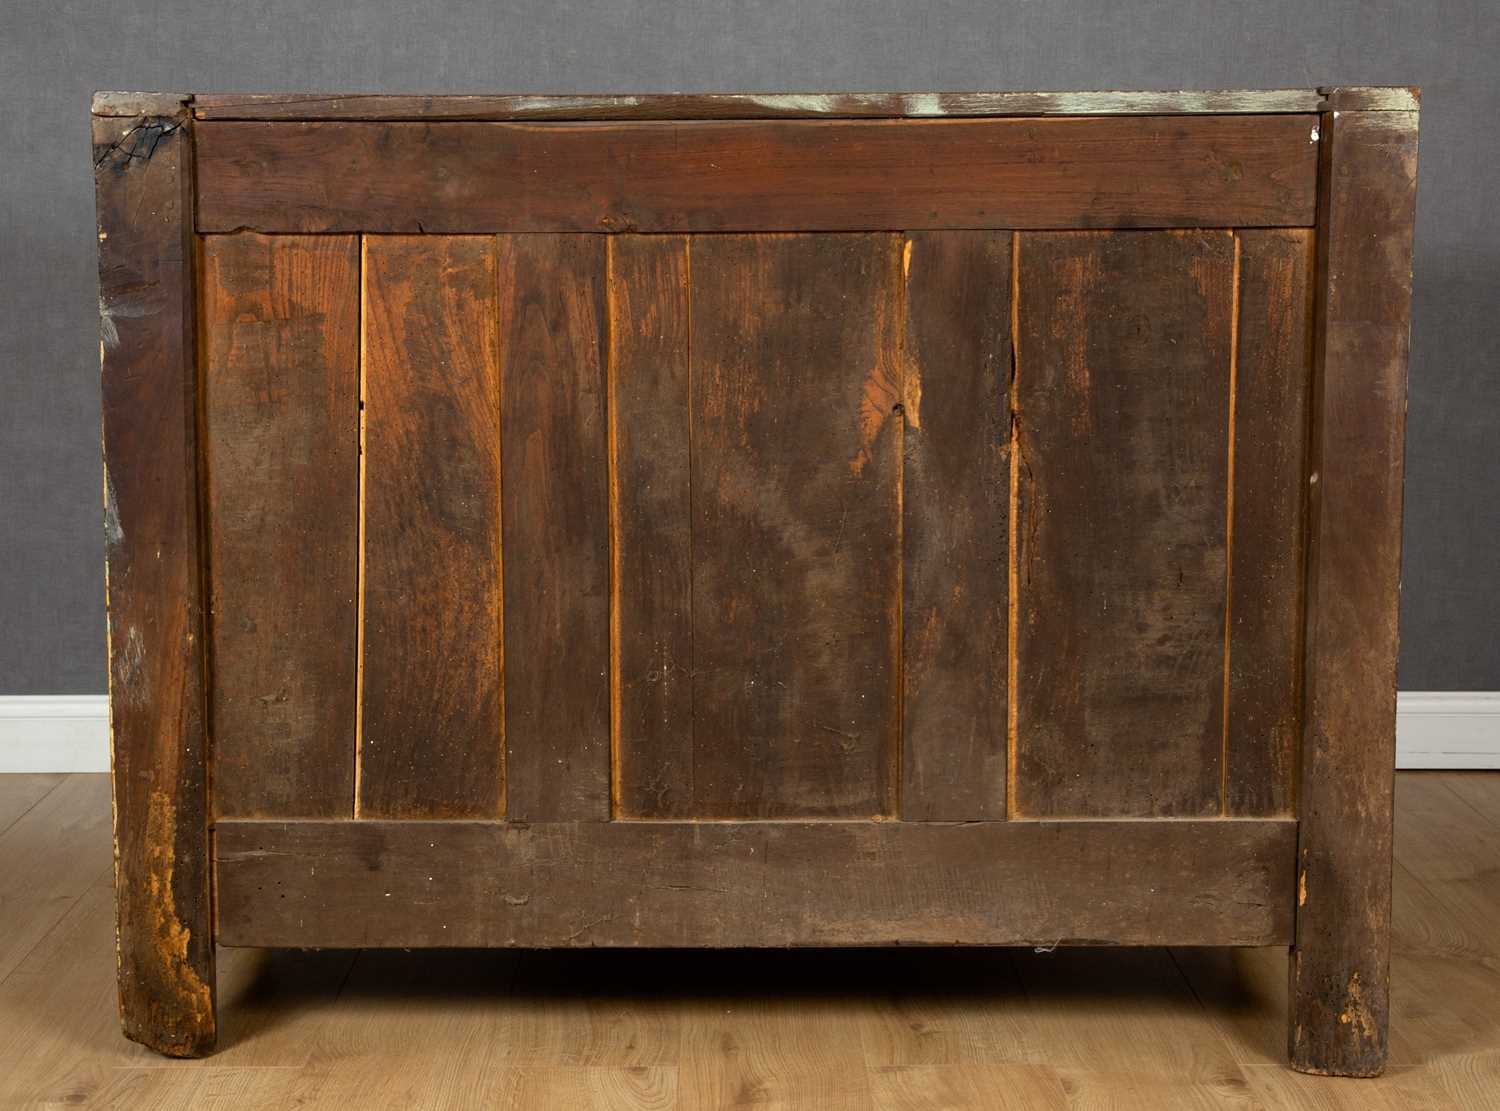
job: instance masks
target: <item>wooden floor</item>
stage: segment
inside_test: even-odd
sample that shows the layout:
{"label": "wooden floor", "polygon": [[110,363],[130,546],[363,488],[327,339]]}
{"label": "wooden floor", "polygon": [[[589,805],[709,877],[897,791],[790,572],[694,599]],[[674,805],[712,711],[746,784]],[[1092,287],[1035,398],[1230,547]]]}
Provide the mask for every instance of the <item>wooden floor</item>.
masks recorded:
{"label": "wooden floor", "polygon": [[900,1111],[935,1108],[1345,1108],[1500,1109],[1500,773],[1404,773],[1399,775],[1391,1070],[1381,1081],[1329,1080],[1296,1075],[1283,1066],[1286,954],[1279,950],[1189,950],[666,952],[220,952],[221,1051],[206,1061],[170,1062],[122,1040],[115,1022],[108,780],[101,776],[0,776],[0,1107],[408,1109],[412,1108],[864,1108]]}

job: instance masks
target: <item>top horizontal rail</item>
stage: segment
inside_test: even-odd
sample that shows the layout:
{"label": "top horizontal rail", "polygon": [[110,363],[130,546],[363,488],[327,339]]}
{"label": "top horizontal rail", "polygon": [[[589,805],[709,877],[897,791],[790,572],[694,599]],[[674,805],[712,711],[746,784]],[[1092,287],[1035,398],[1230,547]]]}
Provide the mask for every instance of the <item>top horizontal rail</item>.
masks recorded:
{"label": "top horizontal rail", "polygon": [[428,96],[369,94],[179,94],[102,92],[94,95],[93,113],[102,116],[153,115],[152,104],[189,102],[196,118],[204,120],[433,120],[611,120],[836,118],[924,118],[1028,116],[1252,114],[1312,113],[1331,110],[1412,111],[1419,107],[1419,91],[1412,87],[1326,87],[1304,89],[1185,91],[645,94],[561,95],[450,95]]}

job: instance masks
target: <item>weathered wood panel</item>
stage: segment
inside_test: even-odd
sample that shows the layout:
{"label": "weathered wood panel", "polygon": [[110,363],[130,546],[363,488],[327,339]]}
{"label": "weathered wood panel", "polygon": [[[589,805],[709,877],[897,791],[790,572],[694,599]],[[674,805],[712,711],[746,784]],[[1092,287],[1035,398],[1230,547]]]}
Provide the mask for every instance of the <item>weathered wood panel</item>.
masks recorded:
{"label": "weathered wood panel", "polygon": [[98,222],[110,710],[114,795],[119,1004],[125,1035],[174,1057],[211,1051],[216,1037],[214,955],[211,921],[198,495],[196,328],[192,224],[192,129],[181,98],[163,97],[149,116],[94,119],[92,135]]}
{"label": "weathered wood panel", "polygon": [[477,818],[498,816],[504,809],[501,706],[500,495],[500,379],[494,242],[486,237],[366,237],[364,244],[364,628],[358,814],[368,818]]}
{"label": "weathered wood panel", "polygon": [[1299,1070],[1347,1075],[1380,1073],[1386,1058],[1392,842],[1391,831],[1400,573],[1405,404],[1417,144],[1416,113],[1339,113],[1323,116],[1324,190],[1320,206],[1312,461],[1305,709],[1301,762],[1297,935],[1292,964],[1291,1060]]}
{"label": "weathered wood panel", "polygon": [[607,349],[606,244],[602,237],[519,236],[499,238],[498,309],[503,390],[502,423],[506,677],[505,700],[509,816],[530,821],[605,820],[610,816],[610,573],[606,375],[603,363]]}
{"label": "weathered wood panel", "polygon": [[215,122],[200,127],[198,220],[201,231],[554,232],[862,231],[890,229],[1310,225],[1316,213],[1316,115],[1266,115],[1050,119],[927,120],[572,123]]}
{"label": "weathered wood panel", "polygon": [[207,237],[203,244],[202,307],[206,362],[203,386],[212,690],[209,706],[214,752],[214,814],[219,817],[352,817],[354,792],[359,473],[360,263],[357,237],[267,237],[248,234]]}
{"label": "weathered wood panel", "polygon": [[1007,743],[1008,569],[1012,235],[987,232],[913,233],[906,248],[903,537],[903,747],[902,816],[907,819],[985,819],[1006,817]]}
{"label": "weathered wood panel", "polygon": [[634,749],[624,763],[646,779],[681,785],[667,814],[696,817],[852,817],[894,813],[899,733],[899,579],[901,239],[896,235],[703,237],[691,241],[692,643],[694,737],[691,751]]}
{"label": "weathered wood panel", "polygon": [[[361,94],[203,94],[192,101],[196,116],[206,120],[498,120],[852,118],[913,118],[1076,115],[1133,115],[1309,113],[1334,108],[1416,108],[1415,89],[1350,87],[1323,89],[1172,91],[832,93],[591,95],[473,95],[417,96]],[[95,112],[133,107],[134,94],[96,94]]]}
{"label": "weathered wood panel", "polygon": [[217,829],[216,850],[221,942],[257,946],[744,946],[934,944],[1143,944],[1286,945],[1291,933],[1295,824],[1288,820],[1217,820],[1173,822],[728,822],[549,823],[225,822]]}
{"label": "weathered wood panel", "polygon": [[1307,409],[1311,372],[1313,233],[1305,230],[1251,230],[1240,233],[1238,340],[1235,387],[1226,730],[1224,780],[1226,813],[1247,816],[1291,815],[1293,809],[1300,706]]}
{"label": "weathered wood panel", "polygon": [[1226,231],[1022,234],[1019,249],[1017,389],[1020,457],[1017,534],[1017,706],[1014,811],[1029,816],[1193,816],[1219,813],[1223,718],[1228,423],[1235,239]]}
{"label": "weathered wood panel", "polygon": [[[692,743],[691,468],[688,320],[688,240],[682,237],[619,236],[610,241],[610,340],[613,554],[615,799],[619,815],[680,814],[691,806]],[[640,749],[657,755],[654,764],[637,770],[630,762]]]}

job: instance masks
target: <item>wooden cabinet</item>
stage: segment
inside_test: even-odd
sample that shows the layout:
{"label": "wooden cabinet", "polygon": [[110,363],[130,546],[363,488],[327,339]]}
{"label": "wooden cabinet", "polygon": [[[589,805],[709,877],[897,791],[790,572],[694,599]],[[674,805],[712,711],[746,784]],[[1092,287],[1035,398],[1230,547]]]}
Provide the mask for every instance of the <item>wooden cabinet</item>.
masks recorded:
{"label": "wooden cabinet", "polygon": [[95,100],[122,995],[126,1033],[171,1054],[205,1053],[214,1042],[213,946],[760,946],[878,944],[1294,945],[1290,1055],[1300,1069],[1366,1075],[1384,1063],[1403,410],[1417,112],[1410,89],[1327,89],[1271,93],[619,98],[101,96]]}

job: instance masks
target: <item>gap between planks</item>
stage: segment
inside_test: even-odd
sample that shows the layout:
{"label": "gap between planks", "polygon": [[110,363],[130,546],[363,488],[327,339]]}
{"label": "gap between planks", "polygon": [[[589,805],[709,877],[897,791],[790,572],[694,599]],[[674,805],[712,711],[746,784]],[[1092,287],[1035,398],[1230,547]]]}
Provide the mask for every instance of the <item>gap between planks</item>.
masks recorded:
{"label": "gap between planks", "polygon": [[620,623],[621,619],[621,568],[618,472],[618,433],[616,325],[617,304],[615,264],[615,236],[608,236],[605,243],[606,346],[604,367],[606,415],[607,517],[610,580],[608,621],[610,682],[609,686],[610,820],[621,818],[621,702],[622,696]]}
{"label": "gap between planks", "polygon": [[904,610],[906,553],[905,548],[905,444],[907,421],[906,405],[909,350],[907,331],[909,319],[909,276],[913,245],[910,233],[902,233],[899,240],[897,287],[899,296],[898,315],[899,333],[896,348],[896,387],[901,420],[896,424],[896,530],[895,651],[894,656],[896,719],[891,751],[887,764],[890,782],[885,793],[887,812],[892,820],[903,820],[906,736],[905,614]]}
{"label": "gap between planks", "polygon": [[1220,814],[1227,817],[1229,804],[1228,787],[1231,669],[1232,563],[1235,479],[1235,446],[1238,368],[1237,364],[1240,314],[1242,238],[1238,229],[1230,231],[1233,238],[1233,266],[1232,271],[1227,430],[1225,552],[1223,656],[1222,727],[1220,775]]}
{"label": "gap between planks", "polygon": [[358,450],[357,504],[355,722],[354,767],[352,813],[357,820],[361,815],[361,764],[363,728],[365,610],[366,482],[366,438],[368,286],[367,277],[367,236],[360,234],[359,239],[359,339],[357,428]]}
{"label": "gap between planks", "polygon": [[1010,409],[1010,438],[1007,559],[1008,588],[1007,622],[1007,770],[1006,815],[1008,821],[1017,818],[1016,786],[1018,726],[1018,701],[1016,697],[1018,669],[1018,585],[1019,581],[1017,551],[1020,453],[1020,413],[1018,392],[1019,370],[1019,257],[1021,232],[1013,231],[1011,249],[1010,315],[1011,366],[1008,396]]}

